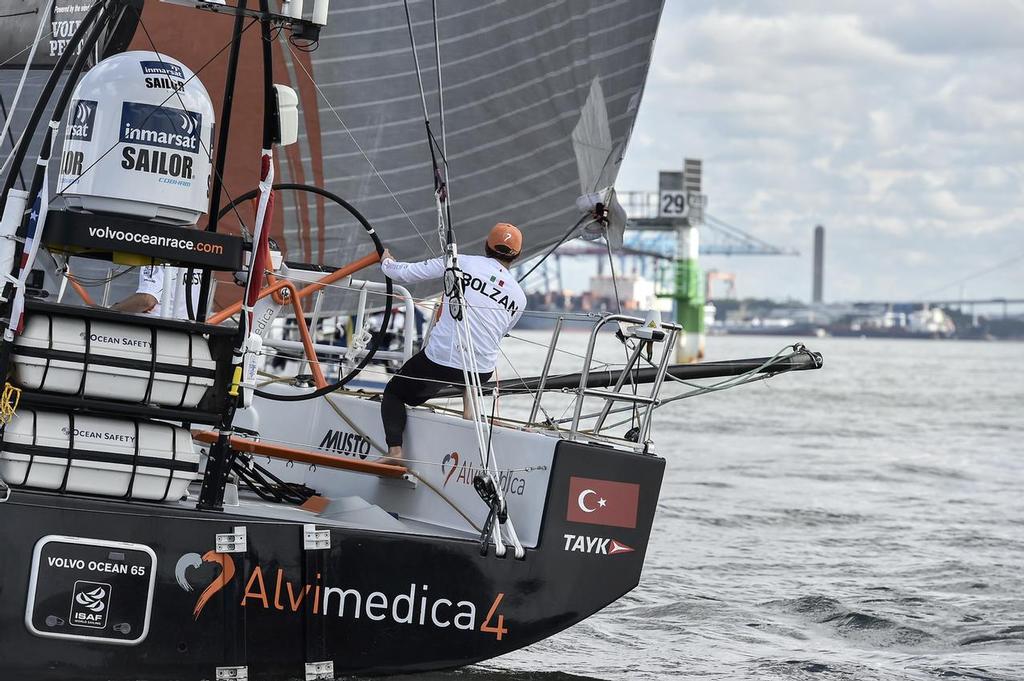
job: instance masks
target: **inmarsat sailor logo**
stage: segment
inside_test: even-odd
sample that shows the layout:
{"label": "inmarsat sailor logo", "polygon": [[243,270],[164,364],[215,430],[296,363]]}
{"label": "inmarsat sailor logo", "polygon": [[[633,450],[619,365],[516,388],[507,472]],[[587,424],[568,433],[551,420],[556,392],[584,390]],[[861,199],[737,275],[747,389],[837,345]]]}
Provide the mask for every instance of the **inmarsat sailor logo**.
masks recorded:
{"label": "inmarsat sailor logo", "polygon": [[202,114],[195,112],[135,102],[123,102],[120,131],[120,141],[124,143],[160,147],[197,154],[199,150],[199,134],[202,123]]}
{"label": "inmarsat sailor logo", "polygon": [[68,130],[68,140],[91,141],[97,106],[97,102],[93,100],[76,100],[72,105],[72,118]]}
{"label": "inmarsat sailor logo", "polygon": [[160,61],[139,61],[143,74],[150,75],[167,76],[181,79],[185,78],[184,72],[180,66],[172,63]]}
{"label": "inmarsat sailor logo", "polygon": [[[202,114],[195,112],[135,102],[123,102],[119,139],[123,143],[121,167],[130,171],[150,173],[166,176],[159,181],[188,188],[192,184],[194,155],[200,152],[200,134],[202,127]],[[173,181],[165,178],[179,178]]]}

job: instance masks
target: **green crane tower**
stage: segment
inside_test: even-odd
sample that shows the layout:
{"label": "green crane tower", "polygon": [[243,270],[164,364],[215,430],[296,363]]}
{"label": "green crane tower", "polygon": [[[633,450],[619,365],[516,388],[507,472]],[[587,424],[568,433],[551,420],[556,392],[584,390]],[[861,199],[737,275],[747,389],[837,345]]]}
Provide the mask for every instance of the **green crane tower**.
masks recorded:
{"label": "green crane tower", "polygon": [[683,328],[677,351],[677,362],[695,362],[704,356],[705,330],[704,322],[705,306],[704,278],[699,262],[699,225],[703,223],[704,206],[707,198],[701,194],[702,161],[693,159],[685,159],[683,172],[662,171],[659,175],[659,193],[658,218],[672,224],[677,234],[677,246],[675,262],[674,291],[666,296],[673,298],[676,320]]}

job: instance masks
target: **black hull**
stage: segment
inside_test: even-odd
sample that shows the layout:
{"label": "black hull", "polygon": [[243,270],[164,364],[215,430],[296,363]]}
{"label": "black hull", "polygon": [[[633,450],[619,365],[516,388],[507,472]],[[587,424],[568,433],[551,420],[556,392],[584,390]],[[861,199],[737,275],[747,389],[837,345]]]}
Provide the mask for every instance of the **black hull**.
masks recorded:
{"label": "black hull", "polygon": [[[333,661],[335,675],[405,673],[452,668],[500,655],[555,634],[605,607],[638,585],[664,470],[664,460],[564,442],[557,449],[547,499],[540,545],[522,561],[480,555],[480,545],[473,541],[332,527],[330,549],[304,549],[302,524],[226,513],[205,513],[182,507],[17,491],[0,509],[0,650],[4,678],[26,681],[213,680],[218,667],[246,666],[249,679],[272,680],[303,678],[306,663]],[[35,546],[48,534],[146,545],[155,555],[155,583],[148,634],[135,645],[40,636],[25,624]],[[57,631],[90,636],[98,632],[67,624],[77,616],[73,602],[82,581],[110,584],[102,622],[105,636],[138,637],[141,627],[117,634],[118,622],[142,618],[145,579],[95,570],[47,567],[56,550],[73,559],[80,549],[59,544],[42,561],[32,620],[45,631],[47,615]],[[638,485],[635,527],[570,522],[573,476]],[[246,526],[248,550],[230,555],[231,570],[221,554],[213,554],[216,533],[231,533],[236,526]],[[190,553],[205,556],[201,567],[180,569]],[[83,547],[81,555],[111,554],[108,549]],[[221,589],[212,586],[225,571],[233,574]],[[586,543],[566,538],[566,534],[592,537]],[[193,592],[178,584],[182,573]]]}

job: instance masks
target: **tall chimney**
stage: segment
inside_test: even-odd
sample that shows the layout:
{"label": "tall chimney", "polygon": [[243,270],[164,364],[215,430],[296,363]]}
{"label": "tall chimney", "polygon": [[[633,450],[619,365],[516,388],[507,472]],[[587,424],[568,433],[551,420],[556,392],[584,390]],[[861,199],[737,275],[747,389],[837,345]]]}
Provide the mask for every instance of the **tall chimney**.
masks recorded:
{"label": "tall chimney", "polygon": [[814,231],[814,253],[813,276],[813,286],[812,303],[819,304],[823,302],[823,282],[824,248],[824,230],[823,226],[817,225]]}

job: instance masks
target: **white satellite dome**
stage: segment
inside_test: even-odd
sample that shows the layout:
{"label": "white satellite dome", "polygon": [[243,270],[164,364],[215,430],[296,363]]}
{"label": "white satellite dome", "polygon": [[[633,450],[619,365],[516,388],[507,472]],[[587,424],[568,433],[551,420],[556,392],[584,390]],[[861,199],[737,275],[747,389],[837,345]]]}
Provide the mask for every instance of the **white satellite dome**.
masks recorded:
{"label": "white satellite dome", "polygon": [[190,69],[172,57],[150,51],[131,51],[112,56],[95,65],[79,82],[69,108],[57,190],[71,209],[129,215],[144,219],[177,224],[194,224],[207,209],[215,112],[205,87]]}

